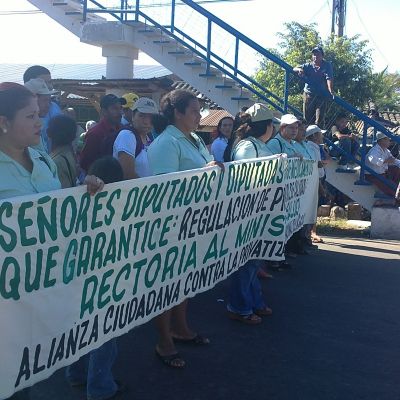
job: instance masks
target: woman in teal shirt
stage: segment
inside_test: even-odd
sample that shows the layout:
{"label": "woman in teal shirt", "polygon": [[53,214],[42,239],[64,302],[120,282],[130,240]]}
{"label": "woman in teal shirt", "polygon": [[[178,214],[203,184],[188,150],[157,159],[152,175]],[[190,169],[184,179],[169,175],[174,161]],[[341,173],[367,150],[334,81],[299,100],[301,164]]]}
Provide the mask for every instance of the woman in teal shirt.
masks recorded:
{"label": "woman in teal shirt", "polygon": [[[149,147],[148,152],[149,163],[154,175],[194,169],[220,164],[214,161],[202,139],[193,132],[197,127],[201,118],[199,102],[193,93],[183,90],[175,90],[168,93],[161,101],[160,110],[165,119],[165,128]],[[174,368],[184,368],[185,362],[178,353],[174,342],[178,342],[202,345],[208,344],[209,340],[192,331],[188,325],[186,316],[187,300],[163,313],[155,319],[159,334],[159,339],[156,349],[156,355],[167,365]],[[171,332],[171,317],[175,322],[173,334]]]}
{"label": "woman in teal shirt", "polygon": [[[0,84],[0,174],[2,178],[0,182],[0,199],[61,189],[61,185],[57,175],[57,168],[51,158],[46,154],[33,149],[32,147],[40,143],[41,120],[40,119],[36,96],[23,86],[16,83],[5,82]],[[89,175],[86,180],[88,191],[92,194],[102,189],[104,184],[100,179]]]}
{"label": "woman in teal shirt", "polygon": [[[39,117],[39,111],[36,96],[25,87],[15,83],[4,82],[0,84],[0,201],[12,197],[38,193],[60,189],[61,185],[57,175],[57,169],[51,157],[30,147],[40,144],[41,121]],[[89,193],[93,194],[102,189],[104,185],[102,180],[90,174],[86,179],[87,189]],[[10,399],[21,400],[29,399],[29,388],[13,395]]]}
{"label": "woman in teal shirt", "polygon": [[[262,319],[261,317],[271,315],[273,311],[266,304],[263,298],[261,287],[257,274],[261,264],[258,260],[249,260],[232,275],[230,285],[229,301],[227,305],[229,318],[250,325],[255,325],[261,323]],[[244,125],[245,138],[237,144],[232,153],[232,160],[242,160],[251,159],[273,155],[267,148],[265,144],[273,134],[274,128],[273,123],[275,119],[271,110],[261,103],[256,103],[245,112],[252,118]]]}

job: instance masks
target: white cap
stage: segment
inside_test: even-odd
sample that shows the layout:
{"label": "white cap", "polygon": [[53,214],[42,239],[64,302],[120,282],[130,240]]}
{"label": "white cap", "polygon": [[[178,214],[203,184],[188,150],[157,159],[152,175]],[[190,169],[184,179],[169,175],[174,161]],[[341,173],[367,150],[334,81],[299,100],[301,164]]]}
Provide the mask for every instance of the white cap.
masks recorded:
{"label": "white cap", "polygon": [[326,130],[322,130],[316,125],[311,125],[306,128],[305,136],[306,138],[319,132],[324,133],[326,132]]}
{"label": "white cap", "polygon": [[269,109],[265,104],[259,103],[255,103],[254,105],[248,108],[245,112],[245,113],[250,115],[252,122],[257,122],[261,121],[272,120],[279,123],[278,119],[274,117],[272,110]]}
{"label": "white cap", "polygon": [[56,90],[50,90],[44,80],[40,78],[33,78],[24,84],[24,86],[36,95],[52,95],[58,93],[58,91]]}
{"label": "white cap", "polygon": [[376,140],[378,141],[387,137],[383,132],[377,132],[376,136]]}
{"label": "white cap", "polygon": [[289,125],[300,122],[297,118],[297,117],[292,114],[286,114],[281,117],[280,122],[281,126],[285,125]]}
{"label": "white cap", "polygon": [[159,113],[158,108],[156,104],[152,99],[145,97],[141,97],[134,103],[131,109],[134,111],[137,110],[142,113],[153,114],[157,114]]}

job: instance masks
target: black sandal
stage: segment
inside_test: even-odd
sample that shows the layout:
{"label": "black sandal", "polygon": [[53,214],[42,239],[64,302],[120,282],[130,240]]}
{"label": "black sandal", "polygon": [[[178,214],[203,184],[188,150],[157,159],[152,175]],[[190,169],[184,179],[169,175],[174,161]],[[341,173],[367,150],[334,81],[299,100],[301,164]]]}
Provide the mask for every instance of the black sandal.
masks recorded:
{"label": "black sandal", "polygon": [[206,345],[210,344],[210,340],[209,339],[198,334],[196,334],[193,338],[187,339],[189,338],[181,338],[173,336],[173,338],[174,342],[179,343],[191,345],[196,345],[194,346],[201,345]]}
{"label": "black sandal", "polygon": [[[183,369],[185,366],[185,361],[183,360],[178,352],[170,355],[166,355],[164,356],[159,353],[157,349],[156,348],[155,352],[157,356],[166,366],[176,369]],[[176,363],[177,361],[182,363],[183,361],[183,364],[178,364]]]}

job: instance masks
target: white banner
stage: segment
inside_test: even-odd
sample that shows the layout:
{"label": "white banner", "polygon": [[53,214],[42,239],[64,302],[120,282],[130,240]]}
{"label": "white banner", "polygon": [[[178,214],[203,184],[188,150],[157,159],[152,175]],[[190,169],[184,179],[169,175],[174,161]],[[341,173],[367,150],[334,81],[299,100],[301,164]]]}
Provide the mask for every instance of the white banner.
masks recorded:
{"label": "white banner", "polygon": [[315,162],[279,157],[260,159],[226,164],[225,173],[216,167],[157,176],[107,185],[102,192],[90,197],[82,187],[0,201],[0,310],[2,318],[0,381],[0,398],[5,398],[22,389],[48,377],[59,368],[70,364],[110,339],[123,334],[188,298],[211,288],[234,272],[249,259],[282,260],[286,240],[305,223],[313,223],[318,175]]}

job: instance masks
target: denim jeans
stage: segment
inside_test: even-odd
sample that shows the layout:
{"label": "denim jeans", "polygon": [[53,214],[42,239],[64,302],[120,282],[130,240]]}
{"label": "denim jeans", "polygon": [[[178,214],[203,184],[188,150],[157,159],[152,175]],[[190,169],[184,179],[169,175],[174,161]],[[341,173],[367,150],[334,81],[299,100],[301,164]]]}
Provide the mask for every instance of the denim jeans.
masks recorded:
{"label": "denim jeans", "polygon": [[101,400],[106,399],[112,396],[116,393],[118,386],[113,378],[112,367],[117,355],[117,347],[115,338],[110,340],[97,349],[80,358],[78,361],[66,368],[66,376],[68,381],[72,384],[82,384],[86,383],[87,389],[87,398],[90,400]]}
{"label": "denim jeans", "polygon": [[[357,141],[352,139],[348,137],[343,138],[339,139],[339,147],[347,153],[351,154],[354,157],[359,147],[359,145]],[[339,165],[345,165],[347,164],[349,160],[346,154],[344,154],[340,153]]]}
{"label": "denim jeans", "polygon": [[265,308],[266,306],[262,293],[260,282],[257,276],[257,272],[260,267],[260,262],[256,260],[249,260],[246,264],[239,268],[239,270],[234,273],[231,278],[229,300],[227,307],[229,311],[242,315],[250,315],[256,310]]}

